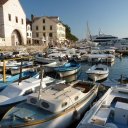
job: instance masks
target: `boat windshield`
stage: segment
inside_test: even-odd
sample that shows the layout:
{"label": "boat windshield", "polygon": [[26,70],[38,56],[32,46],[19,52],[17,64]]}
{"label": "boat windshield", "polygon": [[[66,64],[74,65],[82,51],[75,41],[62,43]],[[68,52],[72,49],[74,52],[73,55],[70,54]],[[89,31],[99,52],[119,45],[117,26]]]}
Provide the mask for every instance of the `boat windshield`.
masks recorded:
{"label": "boat windshield", "polygon": [[18,88],[14,86],[9,86],[5,88],[1,93],[1,94],[10,98],[16,97],[16,96],[20,95],[20,94],[22,90],[21,90]]}
{"label": "boat windshield", "polygon": [[102,68],[97,68],[94,70],[105,70]]}

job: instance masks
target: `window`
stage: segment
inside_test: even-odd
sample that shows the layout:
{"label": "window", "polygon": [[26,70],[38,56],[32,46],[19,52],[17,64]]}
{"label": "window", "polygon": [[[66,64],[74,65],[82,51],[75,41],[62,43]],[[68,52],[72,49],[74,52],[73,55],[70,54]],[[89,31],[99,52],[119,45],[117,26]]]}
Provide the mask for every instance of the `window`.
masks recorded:
{"label": "window", "polygon": [[45,30],[45,26],[43,26],[43,30]]}
{"label": "window", "polygon": [[39,37],[39,33],[36,33],[36,37]]}
{"label": "window", "polygon": [[24,24],[24,20],[22,19],[21,18],[21,23]]}
{"label": "window", "polygon": [[49,37],[52,37],[53,36],[52,33],[49,33]]}
{"label": "window", "polygon": [[27,36],[29,36],[29,33],[27,33]]}
{"label": "window", "polygon": [[52,25],[50,25],[50,30],[52,30]]}
{"label": "window", "polygon": [[32,104],[36,104],[37,103],[37,99],[33,98],[31,98],[30,101]]}
{"label": "window", "polygon": [[8,18],[10,22],[11,20],[11,14],[8,14]]}
{"label": "window", "polygon": [[45,19],[43,19],[43,23],[45,23]]}
{"label": "window", "polygon": [[74,98],[76,102],[77,99],[78,100],[79,97],[77,96]]}
{"label": "window", "polygon": [[43,33],[43,37],[46,37],[46,33]]}
{"label": "window", "polygon": [[24,96],[28,95],[29,94],[33,93],[33,90],[31,89],[28,90],[27,89],[23,95]]}
{"label": "window", "polygon": [[49,104],[45,102],[43,102],[41,103],[42,107],[47,108],[49,108]]}
{"label": "window", "polygon": [[18,17],[17,16],[15,17],[16,23],[18,23]]}
{"label": "window", "polygon": [[65,103],[62,103],[62,107],[63,107],[67,106],[67,102],[63,102]]}
{"label": "window", "polygon": [[38,30],[38,26],[36,26],[36,30]]}

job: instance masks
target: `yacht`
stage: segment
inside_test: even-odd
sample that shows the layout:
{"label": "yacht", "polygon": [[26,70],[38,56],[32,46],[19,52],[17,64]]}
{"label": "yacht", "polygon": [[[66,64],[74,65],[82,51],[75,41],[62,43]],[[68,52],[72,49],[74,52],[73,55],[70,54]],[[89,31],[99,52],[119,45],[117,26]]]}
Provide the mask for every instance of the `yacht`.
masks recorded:
{"label": "yacht", "polygon": [[119,38],[111,35],[101,34],[97,35],[99,36],[93,36],[92,40],[95,42],[104,43],[112,42],[116,42],[118,39]]}

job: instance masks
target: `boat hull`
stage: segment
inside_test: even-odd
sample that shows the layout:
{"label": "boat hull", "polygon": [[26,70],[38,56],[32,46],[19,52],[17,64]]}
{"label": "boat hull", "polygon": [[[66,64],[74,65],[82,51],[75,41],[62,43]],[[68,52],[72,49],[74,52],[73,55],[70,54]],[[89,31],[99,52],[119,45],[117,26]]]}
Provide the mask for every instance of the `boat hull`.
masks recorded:
{"label": "boat hull", "polygon": [[89,73],[88,72],[88,76],[91,80],[96,81],[102,80],[108,77],[108,73],[102,74]]}
{"label": "boat hull", "polygon": [[[26,126],[22,126],[22,127],[27,128],[64,128],[68,127],[72,123],[77,120],[80,119],[81,115],[84,114],[84,113],[93,101],[97,95],[98,89],[98,85],[91,93],[88,98],[87,98],[79,104],[79,103],[74,107],[70,110],[70,107],[68,110],[64,111],[63,112],[59,114],[54,116],[53,119],[47,120],[46,120],[42,123],[36,123],[33,125]],[[20,126],[16,127],[18,128]]]}
{"label": "boat hull", "polygon": [[63,72],[59,71],[58,70],[58,74],[61,76],[59,77],[64,77],[72,75],[76,73],[80,70],[80,66],[79,68],[73,70],[67,71],[61,71]]}

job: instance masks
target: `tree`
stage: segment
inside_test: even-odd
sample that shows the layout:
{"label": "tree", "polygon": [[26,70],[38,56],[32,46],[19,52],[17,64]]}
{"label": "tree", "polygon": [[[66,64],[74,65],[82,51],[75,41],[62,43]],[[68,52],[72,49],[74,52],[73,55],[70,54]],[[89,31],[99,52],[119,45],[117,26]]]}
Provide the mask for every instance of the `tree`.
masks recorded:
{"label": "tree", "polygon": [[66,39],[70,40],[71,41],[75,41],[73,42],[78,41],[78,38],[74,35],[71,33],[71,30],[69,26],[64,24],[64,25],[66,28]]}

